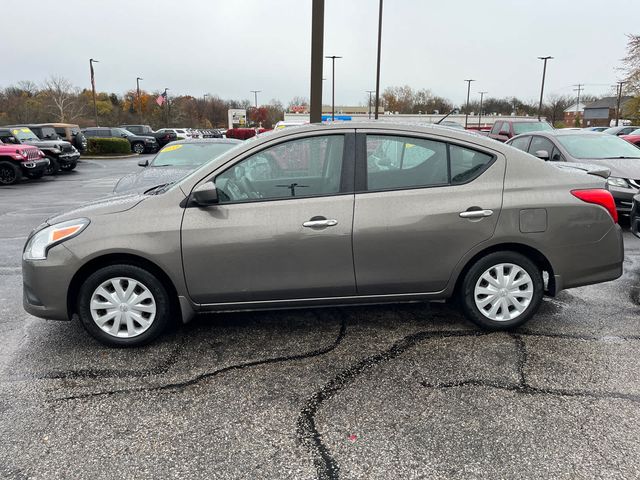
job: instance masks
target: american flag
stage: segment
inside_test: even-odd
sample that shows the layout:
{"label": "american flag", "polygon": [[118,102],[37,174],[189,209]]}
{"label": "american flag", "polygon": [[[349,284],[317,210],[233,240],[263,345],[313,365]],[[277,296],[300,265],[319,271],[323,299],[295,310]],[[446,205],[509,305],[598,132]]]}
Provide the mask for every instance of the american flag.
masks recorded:
{"label": "american flag", "polygon": [[156,99],[156,103],[160,106],[161,106],[165,103],[167,94],[166,92],[161,93]]}

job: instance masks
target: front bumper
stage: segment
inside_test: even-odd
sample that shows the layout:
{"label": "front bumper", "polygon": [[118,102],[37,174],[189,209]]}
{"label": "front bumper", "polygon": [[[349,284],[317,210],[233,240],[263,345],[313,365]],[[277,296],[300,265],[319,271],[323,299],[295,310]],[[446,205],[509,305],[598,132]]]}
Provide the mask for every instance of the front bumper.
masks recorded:
{"label": "front bumper", "polygon": [[22,260],[23,286],[23,305],[25,310],[32,315],[43,318],[55,320],[66,320],[70,318],[68,310],[67,299],[68,290],[73,276],[76,272],[77,259],[62,243],[51,248],[45,260]]}
{"label": "front bumper", "polygon": [[31,160],[23,161],[21,164],[24,173],[38,173],[44,171],[50,162],[47,158],[44,158],[36,160]]}
{"label": "front bumper", "polygon": [[58,156],[58,160],[61,165],[61,166],[72,165],[76,165],[80,157],[80,153],[76,151],[77,152],[67,152],[63,153]]}

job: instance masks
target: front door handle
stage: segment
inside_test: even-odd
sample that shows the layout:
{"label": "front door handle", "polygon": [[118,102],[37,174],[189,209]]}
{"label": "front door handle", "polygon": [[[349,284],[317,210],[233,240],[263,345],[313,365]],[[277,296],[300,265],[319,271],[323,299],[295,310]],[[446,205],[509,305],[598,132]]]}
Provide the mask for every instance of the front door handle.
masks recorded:
{"label": "front door handle", "polygon": [[493,214],[493,210],[487,209],[481,209],[477,210],[469,210],[462,212],[458,213],[461,218],[477,218],[488,217],[492,215]]}
{"label": "front door handle", "polygon": [[312,228],[323,228],[335,226],[338,224],[338,221],[334,219],[321,219],[313,220],[313,219],[302,223],[303,227]]}

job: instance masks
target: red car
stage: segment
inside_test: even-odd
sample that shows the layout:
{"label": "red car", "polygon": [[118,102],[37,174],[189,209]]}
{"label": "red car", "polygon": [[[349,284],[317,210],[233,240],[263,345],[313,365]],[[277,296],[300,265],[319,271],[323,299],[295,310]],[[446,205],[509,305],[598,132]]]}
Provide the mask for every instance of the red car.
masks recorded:
{"label": "red car", "polygon": [[44,153],[39,148],[32,146],[19,144],[17,145],[0,143],[0,185],[9,185],[17,183],[21,180],[23,176],[34,179],[42,177],[49,162]]}
{"label": "red car", "polygon": [[639,147],[640,147],[640,129],[637,129],[626,135],[620,135],[620,139],[621,138]]}

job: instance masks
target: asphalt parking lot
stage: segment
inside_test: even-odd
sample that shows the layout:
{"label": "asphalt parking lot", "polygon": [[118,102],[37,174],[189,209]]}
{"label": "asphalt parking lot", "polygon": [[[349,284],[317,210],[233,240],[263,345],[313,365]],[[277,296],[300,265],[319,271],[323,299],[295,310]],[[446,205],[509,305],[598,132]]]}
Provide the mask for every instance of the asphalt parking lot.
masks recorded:
{"label": "asphalt parking lot", "polygon": [[443,478],[640,478],[640,241],[626,232],[625,274],[617,281],[563,292],[556,299],[547,299],[537,317],[516,333],[488,333],[478,330],[446,304],[389,306],[201,316],[186,326],[178,326],[151,346],[129,350],[110,349],[97,344],[74,322],[43,321],[22,311],[20,260],[26,234],[51,214],[108,194],[119,177],[137,169],[137,160],[83,161],[75,172],[0,189],[0,478],[101,478],[340,479]]}

